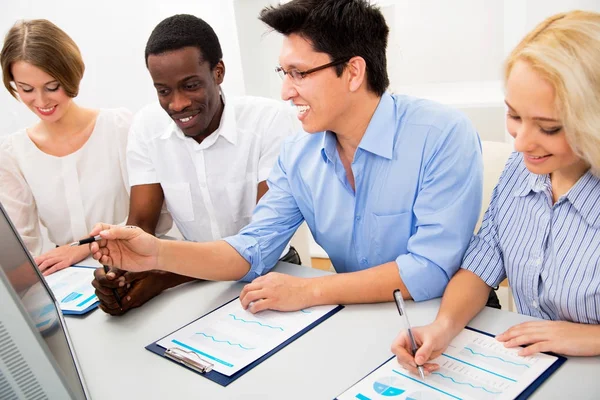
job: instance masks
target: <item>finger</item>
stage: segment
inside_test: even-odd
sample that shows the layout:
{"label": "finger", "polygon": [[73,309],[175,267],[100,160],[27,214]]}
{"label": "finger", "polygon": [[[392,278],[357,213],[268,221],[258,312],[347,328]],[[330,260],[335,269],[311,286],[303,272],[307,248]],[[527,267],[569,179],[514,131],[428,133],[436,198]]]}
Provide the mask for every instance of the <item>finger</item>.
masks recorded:
{"label": "finger", "polygon": [[522,349],[517,354],[524,357],[529,356],[542,352],[553,351],[553,345],[551,341],[541,341],[528,346]]}
{"label": "finger", "polygon": [[104,276],[99,279],[95,277],[96,278],[92,281],[92,285],[97,288],[105,288],[109,290],[115,289],[122,288],[126,286],[126,283],[124,277],[120,277],[119,279],[113,280],[107,280]]}
{"label": "finger", "polygon": [[119,316],[125,313],[125,310],[122,309],[118,307],[116,308],[112,308],[108,307],[101,303],[100,302],[99,307],[100,309],[106,313],[113,316]]}
{"label": "finger", "polygon": [[426,363],[431,357],[433,349],[433,346],[432,341],[425,339],[418,350],[417,351],[415,355],[415,361],[417,365],[422,365]]}
{"label": "finger", "polygon": [[264,290],[262,289],[258,289],[260,290],[254,290],[249,292],[245,294],[243,298],[240,298],[242,305],[243,308],[246,309],[250,306],[251,303],[256,301],[259,300],[264,299],[267,297]]}
{"label": "finger", "polygon": [[398,360],[403,366],[407,365],[408,366],[415,367],[417,366],[411,353],[410,348],[408,341],[408,338],[405,332],[401,332],[394,341],[392,345],[391,351],[396,355]]}
{"label": "finger", "polygon": [[59,259],[52,257],[54,258],[49,258],[45,260],[40,264],[38,264],[38,269],[39,267],[40,271],[43,271],[52,266],[58,262],[59,262]]}
{"label": "finger", "polygon": [[261,300],[254,301],[248,308],[248,309],[251,313],[255,314],[262,311],[270,309],[275,309],[271,300],[267,299],[259,299]]}
{"label": "finger", "polygon": [[521,323],[513,326],[501,334],[496,336],[496,339],[503,342],[511,339],[522,334],[532,330],[539,330],[539,328],[544,326],[546,321],[531,321],[529,322]]}
{"label": "finger", "polygon": [[102,230],[98,233],[102,238],[110,240],[128,240],[134,238],[138,236],[144,232],[141,228],[126,226],[128,227],[116,226],[110,226],[110,228]]}
{"label": "finger", "polygon": [[508,348],[533,344],[538,342],[545,341],[551,339],[543,332],[535,332],[533,333],[520,335],[509,340],[504,343],[504,346]]}
{"label": "finger", "polygon": [[101,231],[107,230],[112,228],[116,226],[114,225],[103,223],[97,223],[92,230],[89,235],[93,237],[94,236],[98,235]]}
{"label": "finger", "polygon": [[45,270],[43,273],[44,276],[47,276],[53,273],[68,267],[70,266],[68,263],[63,261],[53,265],[53,266]]}

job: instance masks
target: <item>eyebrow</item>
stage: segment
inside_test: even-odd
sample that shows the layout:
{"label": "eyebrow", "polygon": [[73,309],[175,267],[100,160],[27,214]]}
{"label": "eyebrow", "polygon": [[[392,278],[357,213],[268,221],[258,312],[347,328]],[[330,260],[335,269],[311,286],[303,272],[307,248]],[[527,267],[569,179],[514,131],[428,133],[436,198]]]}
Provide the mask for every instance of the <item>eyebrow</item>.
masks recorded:
{"label": "eyebrow", "polygon": [[[179,82],[183,82],[187,81],[191,79],[201,79],[200,76],[196,75],[190,75],[178,81]],[[170,85],[159,82],[155,82],[152,84],[156,87],[159,86],[163,86],[167,87]]]}
{"label": "eyebrow", "polygon": [[[532,117],[532,119],[537,121],[554,122],[560,122],[557,120],[552,118],[542,117]],[[505,99],[505,103],[511,111],[517,111],[508,103]]]}

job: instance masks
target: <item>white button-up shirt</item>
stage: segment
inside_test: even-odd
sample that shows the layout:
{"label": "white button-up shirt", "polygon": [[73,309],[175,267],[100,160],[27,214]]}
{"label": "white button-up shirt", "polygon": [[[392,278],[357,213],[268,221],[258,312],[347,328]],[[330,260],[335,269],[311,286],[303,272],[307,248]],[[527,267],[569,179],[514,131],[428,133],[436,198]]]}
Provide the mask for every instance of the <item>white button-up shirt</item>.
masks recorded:
{"label": "white button-up shirt", "polygon": [[47,228],[50,241],[57,245],[62,245],[87,236],[97,222],[117,224],[126,221],[129,205],[129,199],[125,160],[125,151],[132,113],[124,109],[102,109],[98,114],[93,131],[84,145],[76,151],[63,157],[57,157],[43,152],[31,141],[25,129],[4,138],[0,147],[0,199],[31,253],[38,255],[43,246],[39,222]]}
{"label": "white button-up shirt", "polygon": [[199,144],[192,138],[186,137],[158,103],[147,106],[137,113],[131,128],[127,152],[130,186],[160,183],[163,189],[167,207],[184,239],[198,242],[216,240],[235,234],[249,222],[256,203],[258,183],[266,180],[278,156],[282,139],[299,130],[299,125],[291,107],[273,100],[247,96],[227,99],[218,129]]}

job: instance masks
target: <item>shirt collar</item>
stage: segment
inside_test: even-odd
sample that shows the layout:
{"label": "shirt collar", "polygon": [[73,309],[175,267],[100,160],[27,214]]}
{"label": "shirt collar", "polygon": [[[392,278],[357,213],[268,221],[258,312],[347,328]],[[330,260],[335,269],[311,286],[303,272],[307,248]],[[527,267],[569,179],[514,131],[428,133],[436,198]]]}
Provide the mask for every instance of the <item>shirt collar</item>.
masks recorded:
{"label": "shirt collar", "polygon": [[597,203],[600,196],[600,178],[592,174],[592,173],[589,169],[563,197],[566,197],[573,206],[582,216],[589,225],[596,229],[600,228],[600,208]]}
{"label": "shirt collar", "polygon": [[[395,135],[397,122],[396,119],[396,109],[394,100],[390,94],[386,92],[382,96],[365,132],[358,147],[373,154],[389,159],[393,159],[393,152]],[[325,131],[322,145],[321,154],[325,162],[334,160],[337,141],[335,134],[330,131]]]}
{"label": "shirt collar", "polygon": [[[588,225],[596,229],[600,228],[600,207],[597,206],[597,199],[600,198],[600,178],[594,175],[588,170],[575,184],[568,192],[559,199],[557,203],[568,200],[581,215]],[[537,193],[544,191],[551,188],[551,183],[549,175],[537,175],[527,171],[527,176],[517,188],[513,192],[514,196],[523,197],[528,195],[532,192]]]}
{"label": "shirt collar", "polygon": [[[233,105],[226,101],[226,97],[221,89],[220,96],[224,104],[224,108],[219,125],[219,127],[200,144],[201,148],[207,148],[216,142],[219,136],[221,136],[234,145],[237,143],[238,136],[235,112],[235,109]],[[170,125],[160,137],[162,139],[168,139],[173,136],[183,140],[187,138],[175,122],[171,120]]]}

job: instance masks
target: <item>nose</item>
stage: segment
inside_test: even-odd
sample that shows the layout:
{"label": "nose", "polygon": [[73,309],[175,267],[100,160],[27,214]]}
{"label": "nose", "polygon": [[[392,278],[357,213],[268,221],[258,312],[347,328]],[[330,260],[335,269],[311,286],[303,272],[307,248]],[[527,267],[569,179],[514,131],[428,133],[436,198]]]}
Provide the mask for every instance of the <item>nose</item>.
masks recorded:
{"label": "nose", "polygon": [[35,90],[36,93],[35,98],[35,102],[38,107],[42,107],[42,108],[47,106],[47,95],[44,90]]}
{"label": "nose", "polygon": [[287,75],[285,75],[282,81],[281,98],[285,101],[287,101],[298,95],[298,93],[294,84],[293,83],[291,78]]}
{"label": "nose", "polygon": [[191,105],[191,100],[184,94],[179,91],[174,91],[173,96],[171,99],[169,103],[169,109],[174,112],[179,112],[183,110]]}
{"label": "nose", "polygon": [[536,135],[535,128],[529,123],[521,123],[516,129],[514,137],[515,141],[514,143],[514,147],[517,152],[530,152],[535,148],[536,144]]}

